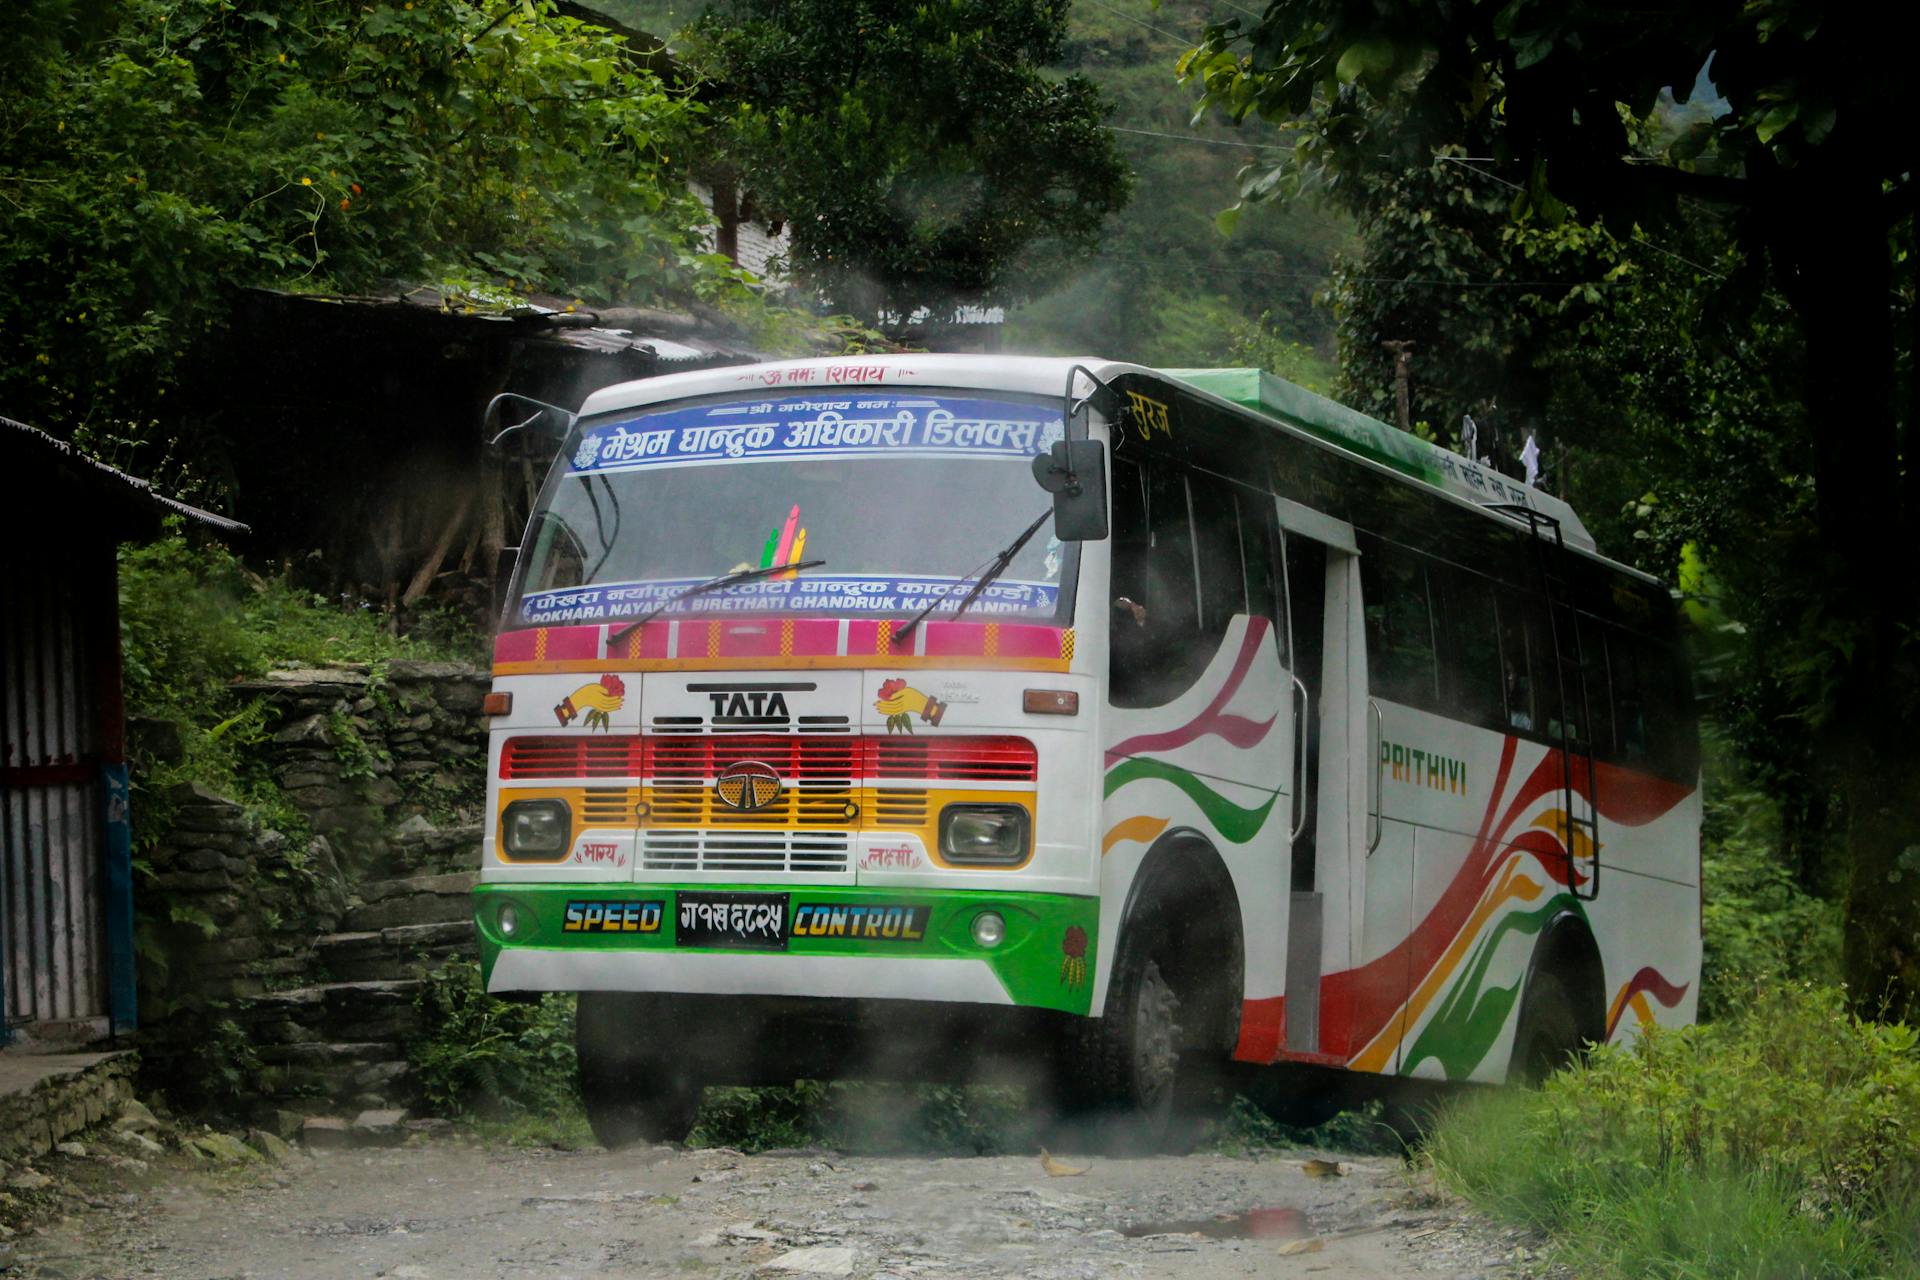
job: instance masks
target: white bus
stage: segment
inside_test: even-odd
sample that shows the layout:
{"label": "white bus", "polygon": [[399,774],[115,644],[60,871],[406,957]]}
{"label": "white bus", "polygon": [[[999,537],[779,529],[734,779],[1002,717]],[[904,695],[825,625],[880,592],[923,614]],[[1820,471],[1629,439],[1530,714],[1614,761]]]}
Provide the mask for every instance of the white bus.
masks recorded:
{"label": "white bus", "polygon": [[1165,371],[1096,360],[912,355],[767,364],[658,377],[597,391],[571,419],[520,553],[495,650],[487,839],[476,909],[488,990],[579,992],[580,1079],[594,1129],[607,1144],[684,1136],[704,1085],[959,1071],[988,1052],[1021,1055],[1046,1068],[1064,1105],[1138,1113],[1149,1134],[1164,1125],[1183,1059],[1460,1081],[1535,1076],[1581,1046],[1692,1019],[1700,959],[1697,741],[1673,604],[1659,581],[1603,558],[1566,504],[1257,370]]}

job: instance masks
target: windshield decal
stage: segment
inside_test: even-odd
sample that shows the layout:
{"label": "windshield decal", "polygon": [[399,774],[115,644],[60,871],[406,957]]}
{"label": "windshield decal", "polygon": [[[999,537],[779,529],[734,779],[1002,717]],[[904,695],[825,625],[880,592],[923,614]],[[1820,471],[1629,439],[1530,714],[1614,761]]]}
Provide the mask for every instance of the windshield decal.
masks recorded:
{"label": "windshield decal", "polygon": [[838,398],[813,395],[668,409],[586,428],[570,460],[571,474],[592,474],[647,466],[715,461],[911,455],[1025,458],[1044,452],[1065,435],[1059,406],[971,398],[883,395]]}
{"label": "windshield decal", "polygon": [[[897,577],[813,574],[745,582],[664,606],[660,618],[716,613],[830,612],[837,613],[910,613],[945,595],[957,603],[970,579],[938,576]],[[524,596],[523,613],[527,622],[535,626],[626,619],[649,611],[702,581],[696,577],[567,588]],[[1059,586],[1041,582],[1000,580],[987,585],[967,616],[1051,616],[1058,605]]]}

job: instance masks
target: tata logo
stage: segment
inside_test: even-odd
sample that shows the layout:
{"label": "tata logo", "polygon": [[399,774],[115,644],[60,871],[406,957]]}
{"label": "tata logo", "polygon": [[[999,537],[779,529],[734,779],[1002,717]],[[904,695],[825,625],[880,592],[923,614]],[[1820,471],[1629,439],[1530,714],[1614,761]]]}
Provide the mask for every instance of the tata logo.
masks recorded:
{"label": "tata logo", "polygon": [[782,693],[777,691],[733,691],[709,693],[714,718],[787,718],[790,714]]}
{"label": "tata logo", "polygon": [[779,775],[773,767],[761,761],[740,761],[728,766],[717,775],[714,787],[715,794],[722,804],[739,811],[750,812],[761,810],[772,804],[781,795],[783,788]]}

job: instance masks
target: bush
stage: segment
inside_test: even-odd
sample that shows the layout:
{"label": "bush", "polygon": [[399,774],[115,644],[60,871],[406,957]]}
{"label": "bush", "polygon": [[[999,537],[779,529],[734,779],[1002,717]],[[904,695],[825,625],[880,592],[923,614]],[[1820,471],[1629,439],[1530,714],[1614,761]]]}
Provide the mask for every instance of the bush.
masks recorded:
{"label": "bush", "polygon": [[847,1082],[800,1081],[789,1087],[708,1089],[689,1146],[725,1146],[747,1151],[819,1145],[871,1153],[946,1153],[978,1155],[1037,1148],[1038,1132],[1019,1089],[996,1086],[912,1085]]}
{"label": "bush", "polygon": [[1778,801],[1743,778],[1722,735],[1710,729],[1703,734],[1705,773],[1702,836],[1703,904],[1703,960],[1699,1012],[1702,1021],[1732,1016],[1763,993],[1789,982],[1837,983],[1840,977],[1841,913],[1840,905],[1805,892],[1777,856],[1783,842]]}
{"label": "bush", "polygon": [[574,1041],[575,1002],[573,996],[545,995],[535,1003],[506,1002],[492,997],[483,988],[477,962],[455,960],[430,973],[417,1001],[427,1023],[426,1033],[408,1047],[424,1098],[436,1114],[472,1119],[504,1120],[523,1115],[544,1119],[577,1113],[580,1109]]}
{"label": "bush", "polygon": [[170,723],[179,736],[180,752],[173,758],[149,758],[136,736],[134,764],[136,843],[148,847],[169,828],[166,794],[178,781],[200,782],[248,803],[270,827],[303,837],[298,814],[284,802],[254,750],[272,730],[264,703],[238,698],[229,685],[282,665],[311,666],[329,662],[377,663],[398,657],[474,659],[481,653],[478,635],[438,619],[430,637],[392,635],[383,616],[367,609],[339,607],[283,578],[261,578],[217,542],[194,546],[175,519],[164,536],[150,544],[124,546],[119,553],[119,586],[126,701],[133,715]]}
{"label": "bush", "polygon": [[1865,1022],[1847,1014],[1843,992],[1825,986],[1775,988],[1737,1018],[1677,1031],[1652,1031],[1632,1049],[1602,1049],[1587,1065],[1561,1073],[1536,1092],[1509,1091],[1476,1099],[1444,1116],[1428,1150],[1442,1177],[1481,1206],[1503,1217],[1548,1231],[1568,1264],[1581,1276],[1834,1276],[1912,1274],[1920,1264],[1920,1135],[1920,1039],[1909,1027]]}

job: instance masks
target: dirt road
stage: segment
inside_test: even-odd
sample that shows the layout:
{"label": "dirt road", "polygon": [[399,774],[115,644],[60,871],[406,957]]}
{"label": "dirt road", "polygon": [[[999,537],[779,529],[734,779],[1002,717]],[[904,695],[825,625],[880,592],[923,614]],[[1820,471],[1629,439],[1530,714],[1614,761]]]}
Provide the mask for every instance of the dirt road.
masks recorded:
{"label": "dirt road", "polygon": [[64,1221],[0,1249],[0,1275],[40,1277],[268,1277],[475,1280],[480,1277],[701,1276],[802,1280],[811,1274],[882,1278],[1000,1277],[1222,1280],[1227,1277],[1314,1275],[1370,1280],[1506,1275],[1516,1244],[1420,1188],[1396,1160],[1347,1160],[1345,1176],[1309,1177],[1302,1162],[1316,1153],[1135,1159],[1063,1157],[1081,1176],[1049,1176],[1036,1156],[934,1159],[866,1156],[814,1151],[747,1156],[724,1150],[645,1149],[627,1152],[490,1149],[458,1137],[403,1148],[299,1155],[281,1171],[203,1170],[157,1164],[146,1175],[84,1179]]}

